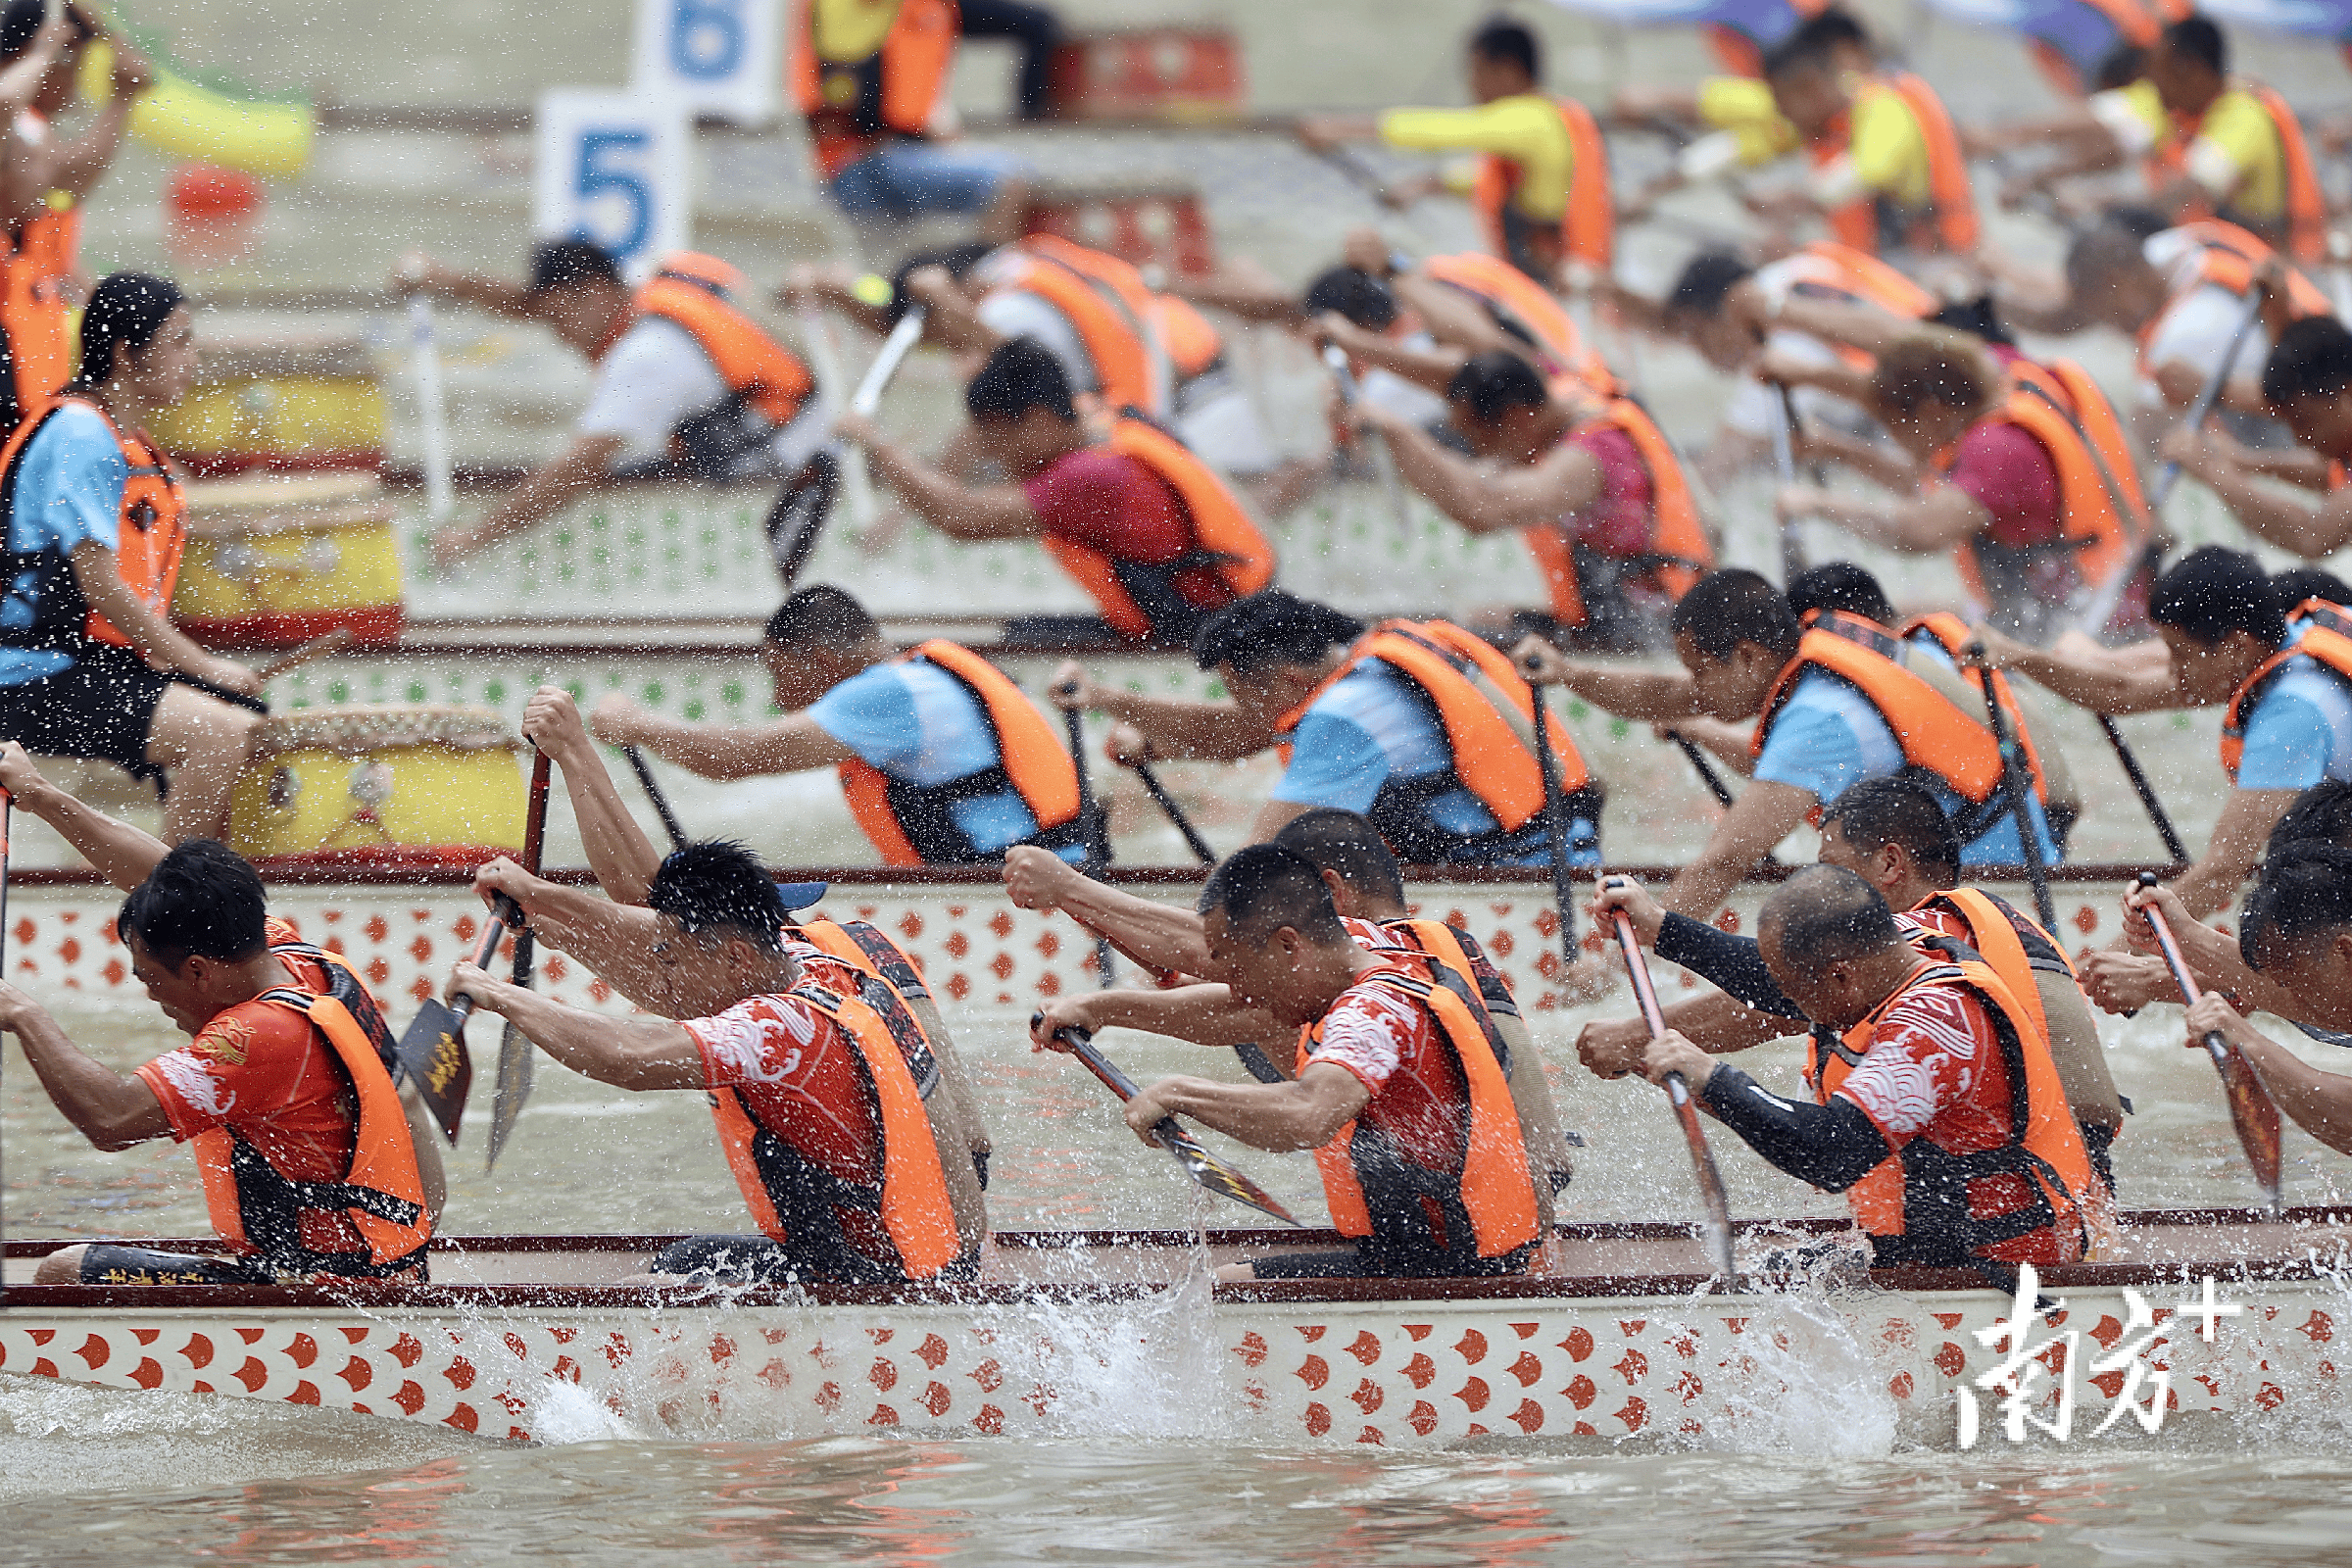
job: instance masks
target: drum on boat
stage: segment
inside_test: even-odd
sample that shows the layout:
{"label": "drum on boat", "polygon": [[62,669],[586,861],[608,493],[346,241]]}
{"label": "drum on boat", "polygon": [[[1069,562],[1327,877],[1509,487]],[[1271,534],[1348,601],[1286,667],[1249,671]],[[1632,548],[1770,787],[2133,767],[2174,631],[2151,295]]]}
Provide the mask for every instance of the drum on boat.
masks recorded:
{"label": "drum on boat", "polygon": [[253,470],[299,471],[382,467],[387,416],[379,373],[368,345],[358,334],[274,332],[266,336],[209,337],[201,344],[198,383],[186,397],[155,417],[151,431],[165,450],[200,477]]}
{"label": "drum on boat", "polygon": [[255,760],[231,791],[229,845],[265,871],[304,867],[469,868],[499,853],[518,853],[524,841],[525,783],[518,756],[523,744],[496,711],[466,707],[384,705],[306,710],[273,719],[263,727]]}
{"label": "drum on boat", "polygon": [[190,538],[172,604],[172,619],[191,635],[215,646],[263,648],[291,646],[339,628],[349,628],[359,646],[397,645],[405,625],[403,578],[394,504],[383,495],[380,476],[365,470],[283,478],[258,476],[189,483]]}

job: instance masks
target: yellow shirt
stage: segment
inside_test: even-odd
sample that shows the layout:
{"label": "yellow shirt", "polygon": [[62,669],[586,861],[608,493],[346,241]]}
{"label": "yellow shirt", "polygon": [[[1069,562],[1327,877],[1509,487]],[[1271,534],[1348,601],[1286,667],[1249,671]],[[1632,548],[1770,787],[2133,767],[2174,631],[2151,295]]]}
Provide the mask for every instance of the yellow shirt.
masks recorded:
{"label": "yellow shirt", "polygon": [[1524,93],[1469,109],[1403,109],[1387,112],[1380,121],[1380,134],[1389,145],[1423,150],[1462,150],[1493,154],[1516,165],[1521,173],[1512,197],[1512,206],[1529,219],[1556,221],[1566,214],[1574,149],[1558,109],[1542,96]]}
{"label": "yellow shirt", "polygon": [[[2240,88],[2230,88],[2213,102],[2181,156],[2184,169],[2212,197],[2260,221],[2284,221],[2286,203],[2285,158],[2275,122],[2257,98]],[[2144,80],[2095,96],[2091,111],[2116,136],[2129,155],[2178,147],[2182,131],[2163,105],[2153,83]]]}
{"label": "yellow shirt", "polygon": [[1850,118],[1851,131],[1847,153],[1860,185],[1874,195],[1887,197],[1903,210],[1918,211],[1932,207],[1934,196],[1927,139],[1909,103],[1894,89],[1877,81],[1864,81],[1857,86]]}
{"label": "yellow shirt", "polygon": [[864,61],[879,52],[900,11],[899,0],[813,0],[809,14],[816,54],[822,60],[843,65]]}
{"label": "yellow shirt", "polygon": [[1697,109],[1702,122],[1718,130],[1730,132],[1738,138],[1740,164],[1749,168],[1768,164],[1795,151],[1800,143],[1796,129],[1779,111],[1769,84],[1759,79],[1742,76],[1720,75],[1704,79],[1698,91]]}

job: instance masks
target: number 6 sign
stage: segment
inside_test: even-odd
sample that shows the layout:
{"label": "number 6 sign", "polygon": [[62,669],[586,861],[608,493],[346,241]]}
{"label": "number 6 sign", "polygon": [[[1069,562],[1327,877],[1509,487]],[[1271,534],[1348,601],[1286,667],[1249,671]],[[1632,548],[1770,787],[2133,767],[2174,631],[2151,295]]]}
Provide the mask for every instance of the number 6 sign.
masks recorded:
{"label": "number 6 sign", "polygon": [[633,82],[640,88],[673,94],[693,112],[752,124],[765,123],[775,117],[781,69],[781,0],[639,0]]}
{"label": "number 6 sign", "polygon": [[660,255],[688,246],[691,218],[690,116],[687,107],[663,95],[590,89],[552,89],[539,98],[533,228],[543,237],[590,239],[613,254],[625,270],[642,274]]}

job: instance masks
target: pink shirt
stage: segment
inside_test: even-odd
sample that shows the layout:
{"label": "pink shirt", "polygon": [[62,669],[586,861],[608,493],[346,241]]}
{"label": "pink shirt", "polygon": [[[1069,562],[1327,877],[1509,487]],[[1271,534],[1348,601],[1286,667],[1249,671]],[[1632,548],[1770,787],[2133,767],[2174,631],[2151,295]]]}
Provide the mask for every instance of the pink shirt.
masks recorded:
{"label": "pink shirt", "polygon": [[1984,534],[1995,544],[2014,548],[2050,542],[2062,537],[2059,479],[2052,458],[2038,440],[2021,426],[1999,419],[1988,419],[1972,426],[1959,441],[1947,481],[1983,506],[1993,517]]}
{"label": "pink shirt", "polygon": [[1617,559],[1638,556],[1650,550],[1654,533],[1654,489],[1650,475],[1631,435],[1613,426],[1593,426],[1571,433],[1567,441],[1591,454],[1601,467],[1602,493],[1585,509],[1562,519],[1571,540]]}

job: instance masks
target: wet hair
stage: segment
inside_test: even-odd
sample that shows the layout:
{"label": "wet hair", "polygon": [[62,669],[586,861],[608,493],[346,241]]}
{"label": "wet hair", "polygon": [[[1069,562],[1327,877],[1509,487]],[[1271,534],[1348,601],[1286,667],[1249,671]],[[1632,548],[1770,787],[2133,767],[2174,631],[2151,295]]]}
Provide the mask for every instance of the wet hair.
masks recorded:
{"label": "wet hair", "polygon": [[2352,388],[2352,330],[2334,317],[2314,317],[2293,322],[2281,331],[2263,369],[2261,385],[2265,401],[2276,407],[2302,397],[2333,398]]}
{"label": "wet hair", "polygon": [[1948,333],[1921,333],[1901,338],[1880,358],[1871,379],[1871,398],[1878,411],[1900,417],[1912,417],[1931,400],[1962,416],[1971,416],[1991,404],[1993,393],[1977,353]]}
{"label": "wet hair", "polygon": [[2283,612],[2290,612],[2307,600],[2316,598],[2337,606],[2352,606],[2352,585],[2336,574],[2320,567],[2307,565],[2288,569],[2273,574],[2271,583],[2275,598]]}
{"label": "wet hair", "polygon": [[1765,54],[1762,64],[1763,77],[1769,82],[1793,73],[1808,70],[1831,71],[1833,67],[1828,48],[1804,35],[1804,29],[1800,28]]}
{"label": "wet hair", "polygon": [[2167,26],[2162,33],[2162,41],[2172,53],[2194,61],[2217,74],[2226,74],[2229,68],[2229,51],[2226,35],[2217,24],[2203,15],[2194,13]]}
{"label": "wet hair", "polygon": [[2150,596],[2149,617],[2159,625],[2174,628],[2201,646],[2219,645],[2230,632],[2244,631],[2268,648],[2278,648],[2286,639],[2285,617],[2267,574],[2252,554],[2209,544],[2191,552],[2157,578]]}
{"label": "wet hair", "polygon": [[135,935],[147,954],[175,973],[191,955],[225,962],[242,962],[258,957],[268,948],[266,889],[252,865],[225,845],[212,840],[188,840],[171,851],[122,903],[117,919],[118,931],[126,937]]}
{"label": "wet hair", "polygon": [[2305,839],[2287,846],[2265,862],[2258,884],[2246,903],[2239,937],[2240,956],[2254,970],[2317,936],[2331,934],[2352,925],[2352,849]]}
{"label": "wet hair", "polygon": [[1834,822],[1847,845],[1867,856],[1891,844],[1903,850],[1923,876],[1940,888],[1954,887],[1958,880],[1961,846],[1948,816],[1931,790],[1913,778],[1890,776],[1866,780],[1849,787],[1825,809],[1820,826],[1825,832]]}
{"label": "wet hair", "polygon": [[773,877],[751,851],[735,841],[715,840],[690,844],[671,853],[662,862],[649,887],[646,902],[653,910],[677,920],[691,935],[716,929],[736,933],[763,952],[779,953],[787,913]]}
{"label": "wet hair", "polygon": [[1891,910],[1875,887],[1856,874],[1840,867],[1816,865],[1796,872],[1767,899],[1759,914],[1759,931],[1766,925],[1777,927],[1781,954],[1788,962],[1810,969],[1866,958],[1904,942]]}
{"label": "wet hair", "polygon": [[118,348],[136,354],[146,351],[185,297],[173,281],[144,273],[124,271],[107,275],[93,290],[79,324],[79,370],[64,390],[81,395],[91,392],[115,372]]}
{"label": "wet hair", "polygon": [[2301,842],[2319,842],[2352,850],[2352,782],[2326,779],[2302,792],[2272,829],[2266,841],[2265,854],[2269,858]]}
{"label": "wet hair", "polygon": [[46,16],[46,0],[9,0],[5,7],[0,9],[0,61],[13,62],[24,54],[37,35]]}
{"label": "wet hair", "polygon": [[1788,608],[1800,621],[1810,611],[1844,612],[1891,628],[1895,622],[1895,612],[1878,579],[1866,569],[1850,562],[1836,562],[1809,568],[1790,579],[1786,594]]}
{"label": "wet hair", "polygon": [[1732,287],[1753,274],[1754,268],[1737,253],[1723,249],[1707,249],[1695,254],[1686,265],[1663,307],[1668,314],[1687,313],[1711,318],[1721,310]]}
{"label": "wet hair", "polygon": [[1331,268],[1314,277],[1300,299],[1300,310],[1310,318],[1333,312],[1369,331],[1386,331],[1401,314],[1388,282],[1361,269],[1344,265]]}
{"label": "wet hair", "polygon": [[956,245],[916,251],[906,257],[890,276],[891,299],[885,313],[894,326],[903,318],[909,304],[906,294],[907,282],[913,272],[927,267],[939,266],[960,284],[982,261],[998,247],[979,242],[967,242]]}
{"label": "wet hair", "polygon": [[2015,348],[2015,341],[2006,323],[2000,319],[1994,296],[1987,292],[1973,300],[1949,302],[1924,320],[1927,324],[1964,333],[1985,342]]}
{"label": "wet hair", "polygon": [[2104,215],[2099,222],[2073,240],[2063,266],[2070,294],[2078,300],[2106,288],[2111,280],[2135,269],[2149,267],[2144,252],[2145,240],[2169,225],[2168,220],[2143,209],[2118,208]]}
{"label": "wet hair", "polygon": [[2144,46],[2123,42],[2115,45],[2096,65],[2091,85],[2093,91],[2106,91],[2129,87],[2146,75],[2149,52]]}
{"label": "wet hair", "polygon": [[763,641],[785,650],[852,647],[879,635],[879,626],[860,603],[846,591],[832,585],[816,585],[794,592],[772,612],[763,629]]}
{"label": "wet hair", "polygon": [[1544,407],[1550,397],[1542,374],[1524,359],[1508,351],[1491,350],[1472,357],[1450,377],[1446,390],[1447,400],[1465,407],[1473,418],[1485,425],[1497,419],[1513,407]]}
{"label": "wet hair", "polygon": [[1470,54],[1490,61],[1519,67],[1531,79],[1540,83],[1543,78],[1541,48],[1535,33],[1526,24],[1505,16],[1494,16],[1483,23],[1470,36],[1467,47]]}
{"label": "wet hair", "polygon": [[1262,935],[1287,925],[1315,946],[1329,947],[1349,942],[1317,865],[1303,855],[1278,844],[1266,843],[1246,847],[1218,865],[1207,880],[1198,906],[1202,915],[1221,911],[1235,930]]}
{"label": "wet hair", "polygon": [[603,284],[617,288],[626,286],[616,259],[603,247],[584,239],[575,238],[542,242],[533,249],[526,294],[535,295],[583,284]]}
{"label": "wet hair", "polygon": [[1227,664],[1238,674],[1252,675],[1278,664],[1311,665],[1319,662],[1330,648],[1350,644],[1363,632],[1362,622],[1338,611],[1277,589],[1265,589],[1220,609],[1201,620],[1193,637],[1192,651],[1200,668],[1210,671]]}
{"label": "wet hair", "polygon": [[1724,568],[1711,573],[1694,585],[1675,606],[1670,618],[1670,632],[1690,636],[1700,653],[1712,660],[1728,660],[1741,643],[1754,643],[1785,662],[1795,656],[1803,628],[1785,596],[1759,573],[1743,568]]}
{"label": "wet hair", "polygon": [[1361,813],[1334,808],[1320,808],[1303,812],[1281,828],[1271,842],[1298,853],[1322,870],[1334,872],[1345,882],[1370,898],[1402,906],[1406,896],[1400,865],[1380,833]]}
{"label": "wet hair", "polygon": [[1032,338],[1018,337],[1002,344],[991,354],[965,389],[965,408],[971,419],[1018,419],[1032,409],[1044,408],[1065,421],[1075,421],[1076,414],[1069,380],[1059,361],[1044,346]]}
{"label": "wet hair", "polygon": [[1789,35],[1788,43],[1826,52],[1839,45],[1852,44],[1869,51],[1874,47],[1871,35],[1861,22],[1848,12],[1831,5],[1804,23]]}

